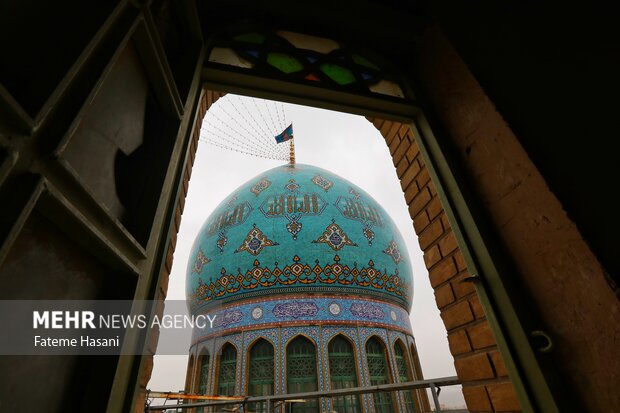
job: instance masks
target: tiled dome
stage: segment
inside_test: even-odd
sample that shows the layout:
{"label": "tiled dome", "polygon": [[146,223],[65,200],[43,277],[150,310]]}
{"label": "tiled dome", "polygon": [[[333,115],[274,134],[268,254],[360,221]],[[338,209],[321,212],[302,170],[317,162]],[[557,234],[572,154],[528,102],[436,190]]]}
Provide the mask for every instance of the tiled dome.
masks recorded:
{"label": "tiled dome", "polygon": [[193,312],[203,311],[218,304],[231,303],[250,298],[280,294],[331,293],[348,296],[369,297],[397,304],[408,311],[411,305],[412,291],[412,276],[410,262],[403,239],[394,223],[381,206],[363,190],[338,176],[320,168],[301,164],[276,167],[261,174],[240,187],[224,200],[206,220],[194,243],[188,264],[186,285],[188,301]]}

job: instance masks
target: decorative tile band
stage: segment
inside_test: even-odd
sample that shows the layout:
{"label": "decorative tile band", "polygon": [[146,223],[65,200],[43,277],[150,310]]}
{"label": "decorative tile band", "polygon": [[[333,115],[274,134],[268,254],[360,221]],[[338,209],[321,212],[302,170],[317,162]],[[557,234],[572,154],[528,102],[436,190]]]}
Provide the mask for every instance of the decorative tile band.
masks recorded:
{"label": "decorative tile band", "polygon": [[[313,263],[301,262],[300,257],[296,255],[292,257],[292,262],[281,267],[277,261],[271,268],[262,264],[258,259],[254,260],[253,268],[244,271],[230,272],[225,268],[221,268],[219,277],[212,281],[205,281],[199,278],[195,289],[191,295],[192,305],[195,309],[208,305],[216,299],[239,296],[243,292],[256,296],[274,293],[275,288],[294,286],[300,292],[315,292],[322,288],[331,288],[341,292],[349,290],[351,286],[356,287],[363,291],[373,291],[395,301],[408,308],[409,296],[411,288],[399,275],[397,268],[392,275],[377,268],[371,258],[365,266],[355,263],[341,263],[340,255],[334,255],[332,263],[321,264],[318,259]],[[278,245],[271,240],[266,238],[259,229],[253,227],[241,246],[234,252],[248,251],[254,255],[258,254],[264,247]],[[345,235],[338,233],[339,227],[333,223],[316,242],[328,244],[335,250],[352,244]],[[208,260],[200,250],[193,268],[202,268]],[[395,260],[401,258],[396,247],[391,247],[388,254]]]}
{"label": "decorative tile band", "polygon": [[215,320],[212,328],[207,324],[204,329],[195,328],[192,342],[198,342],[210,336],[217,336],[251,328],[252,330],[267,326],[299,324],[309,325],[351,324],[369,326],[381,326],[411,333],[411,327],[408,313],[400,306],[378,301],[371,301],[367,299],[346,298],[335,296],[286,296],[269,300],[255,300],[211,312],[205,313],[211,320],[215,315]]}

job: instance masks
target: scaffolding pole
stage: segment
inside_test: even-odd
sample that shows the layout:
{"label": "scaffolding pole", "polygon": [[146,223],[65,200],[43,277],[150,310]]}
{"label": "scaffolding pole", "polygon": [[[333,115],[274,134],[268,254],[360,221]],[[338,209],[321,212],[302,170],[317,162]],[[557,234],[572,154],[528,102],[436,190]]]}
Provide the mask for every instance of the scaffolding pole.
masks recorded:
{"label": "scaffolding pole", "polygon": [[236,404],[241,404],[266,402],[269,410],[273,402],[286,402],[295,399],[300,399],[327,398],[348,395],[399,391],[417,389],[430,388],[432,393],[436,411],[434,412],[441,413],[438,397],[439,391],[441,386],[461,385],[459,379],[455,376],[441,378],[380,385],[373,386],[310,392],[285,394],[280,395],[260,396],[236,397],[237,400],[208,402],[186,404],[175,406],[166,405],[154,406],[150,406],[146,408],[147,412],[163,411],[172,407],[182,410],[199,407],[220,406]]}

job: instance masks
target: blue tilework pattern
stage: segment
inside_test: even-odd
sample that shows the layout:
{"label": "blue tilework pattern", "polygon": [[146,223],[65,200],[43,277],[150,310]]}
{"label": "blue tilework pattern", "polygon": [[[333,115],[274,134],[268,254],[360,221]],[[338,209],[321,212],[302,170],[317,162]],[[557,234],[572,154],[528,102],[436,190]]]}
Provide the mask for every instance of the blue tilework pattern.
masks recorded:
{"label": "blue tilework pattern", "polygon": [[187,270],[186,293],[192,312],[201,312],[211,307],[244,299],[281,293],[327,292],[379,298],[395,303],[409,311],[413,292],[410,261],[401,235],[391,219],[380,205],[362,189],[323,169],[299,164],[282,166],[269,170],[244,184],[225,199],[205,222],[193,246]]}

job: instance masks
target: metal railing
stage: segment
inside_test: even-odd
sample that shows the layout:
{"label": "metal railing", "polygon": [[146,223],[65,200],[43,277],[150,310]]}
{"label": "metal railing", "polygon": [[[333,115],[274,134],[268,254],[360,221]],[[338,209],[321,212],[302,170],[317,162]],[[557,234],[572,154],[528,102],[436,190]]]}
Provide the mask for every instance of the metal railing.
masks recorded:
{"label": "metal railing", "polygon": [[[204,407],[211,407],[215,406],[220,407],[234,405],[245,408],[246,404],[253,403],[266,403],[266,413],[277,413],[277,409],[285,404],[293,401],[298,402],[306,399],[327,398],[349,395],[374,394],[380,392],[390,392],[408,390],[430,388],[436,413],[441,413],[438,395],[442,386],[460,385],[460,382],[456,376],[379,385],[373,386],[310,392],[285,394],[265,396],[247,396],[240,400],[213,401],[173,405],[145,406],[145,412],[151,412],[162,411],[170,409],[182,412],[188,409]],[[238,408],[233,411],[242,411]]]}

